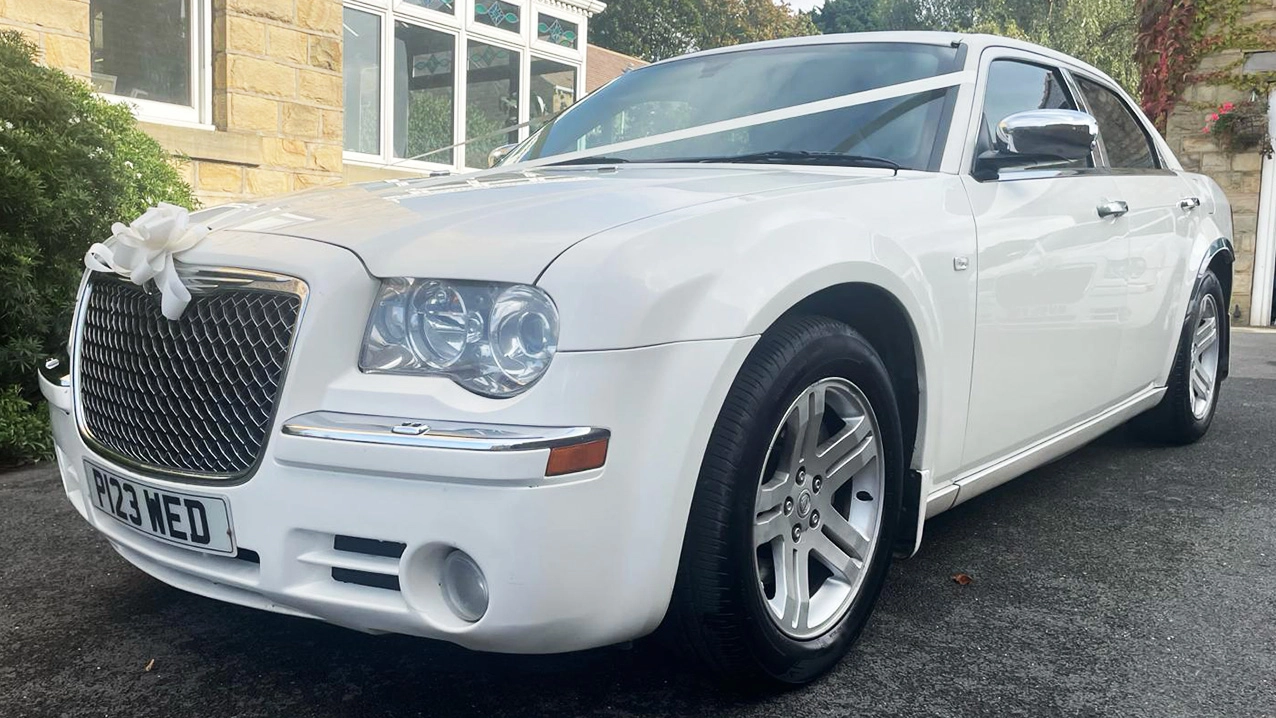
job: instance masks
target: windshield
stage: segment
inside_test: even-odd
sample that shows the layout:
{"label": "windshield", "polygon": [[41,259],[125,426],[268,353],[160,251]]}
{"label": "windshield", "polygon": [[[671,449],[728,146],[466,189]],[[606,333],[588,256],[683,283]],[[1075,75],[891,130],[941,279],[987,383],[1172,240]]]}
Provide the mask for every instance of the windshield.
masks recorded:
{"label": "windshield", "polygon": [[[662,63],[631,71],[571,107],[529,137],[505,158],[504,164],[575,152],[926,78],[960,70],[958,50],[954,47],[904,43],[852,43],[803,45],[729,52]],[[885,160],[907,169],[937,170],[947,123],[945,108],[955,88],[946,88],[616,152],[606,152],[608,161],[642,162],[723,159],[747,156],[837,153]]]}

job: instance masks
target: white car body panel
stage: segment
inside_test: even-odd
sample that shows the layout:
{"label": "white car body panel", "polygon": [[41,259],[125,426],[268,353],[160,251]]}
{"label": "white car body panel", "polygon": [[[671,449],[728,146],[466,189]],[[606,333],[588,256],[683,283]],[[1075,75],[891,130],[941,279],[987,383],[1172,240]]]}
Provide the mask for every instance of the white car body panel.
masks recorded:
{"label": "white car body panel", "polygon": [[[690,164],[501,168],[471,176],[398,180],[210,210],[210,238],[180,258],[186,264],[259,269],[301,278],[308,288],[286,376],[257,472],[245,481],[199,488],[229,501],[237,542],[261,555],[259,566],[158,543],[94,512],[83,467],[86,458],[140,483],[177,490],[190,485],[111,462],[87,444],[78,427],[74,384],[41,378],[49,401],[61,475],[71,503],[129,561],[168,583],[214,598],[372,631],[392,631],[443,639],[476,649],[531,653],[573,650],[633,639],[657,627],[670,599],[695,484],[710,432],[733,380],[761,334],[801,301],[829,288],[858,283],[886,292],[904,310],[917,361],[918,425],[909,478],[920,482],[914,547],[925,519],[1075,448],[1155,404],[1162,395],[1193,288],[1212,259],[1230,251],[1231,219],[1228,201],[1211,179],[1184,173],[1159,135],[1152,134],[1166,168],[1153,177],[1116,174],[979,183],[971,175],[986,67],[996,57],[1017,57],[1080,71],[1116,86],[1096,69],[1052,51],[1002,38],[931,33],[887,33],[793,39],[758,45],[887,41],[966,45],[966,67],[981,79],[960,86],[938,172],[774,165]],[[381,278],[401,276],[534,283],[552,297],[562,318],[559,352],[537,385],[510,400],[480,397],[446,378],[364,373],[357,359]],[[283,433],[290,419],[314,412],[531,427],[600,427],[611,432],[605,466],[564,477],[546,477],[546,448],[505,453],[338,441]],[[437,568],[447,546],[468,551],[487,574],[492,604],[482,620],[468,624],[450,613],[438,593]],[[406,543],[400,559],[354,559],[332,549],[336,534]],[[344,565],[394,573],[399,592],[329,581],[329,570]],[[1130,202],[1129,216],[1100,221],[1093,208],[1116,198]],[[1203,200],[1194,212],[1177,208],[1180,194]]]}

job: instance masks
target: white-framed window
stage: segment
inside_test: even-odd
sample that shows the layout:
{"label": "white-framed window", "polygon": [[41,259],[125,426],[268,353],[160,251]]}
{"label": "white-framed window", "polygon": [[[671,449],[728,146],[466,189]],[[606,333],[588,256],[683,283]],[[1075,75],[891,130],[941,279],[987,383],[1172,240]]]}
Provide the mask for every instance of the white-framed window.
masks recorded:
{"label": "white-framed window", "polygon": [[125,102],[135,107],[139,118],[146,120],[201,125],[209,123],[211,102],[211,0],[90,0],[91,80],[96,91],[109,99]]}
{"label": "white-framed window", "polygon": [[[485,168],[490,149],[527,137],[528,127],[505,130],[556,112],[575,101],[583,89],[584,11],[573,12],[570,5],[556,3],[552,8],[527,0],[348,0],[344,3],[343,54],[345,133],[344,149],[347,162],[424,169]],[[545,11],[569,23],[575,45],[539,40],[536,15]],[[447,148],[469,138],[469,144]]]}

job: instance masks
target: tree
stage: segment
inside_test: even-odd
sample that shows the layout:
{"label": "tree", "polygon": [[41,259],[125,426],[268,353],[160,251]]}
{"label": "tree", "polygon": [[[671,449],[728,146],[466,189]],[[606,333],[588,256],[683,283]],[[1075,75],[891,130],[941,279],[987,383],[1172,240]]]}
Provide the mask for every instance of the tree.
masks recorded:
{"label": "tree", "polygon": [[591,41],[603,47],[651,61],[659,60],[691,51],[771,39],[820,33],[806,14],[796,12],[785,2],[776,3],[772,0],[612,0],[605,11],[590,22]]}
{"label": "tree", "polygon": [[650,61],[654,61],[682,54],[696,48],[697,34],[701,24],[700,13],[701,3],[697,0],[612,0],[605,11],[590,21],[589,32],[591,42],[602,47]]}
{"label": "tree", "polygon": [[814,8],[809,15],[812,22],[823,34],[864,32],[889,29],[883,21],[882,10],[883,3],[879,0],[827,0],[822,6]]}

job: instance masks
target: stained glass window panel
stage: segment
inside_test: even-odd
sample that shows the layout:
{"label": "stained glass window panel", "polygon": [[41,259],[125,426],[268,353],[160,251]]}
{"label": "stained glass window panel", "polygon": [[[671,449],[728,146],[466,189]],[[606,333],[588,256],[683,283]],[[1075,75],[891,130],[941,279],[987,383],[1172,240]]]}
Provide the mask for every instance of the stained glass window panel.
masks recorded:
{"label": "stained glass window panel", "polygon": [[519,32],[520,24],[520,14],[521,8],[517,5],[499,0],[475,0],[475,20],[486,25],[513,32]]}
{"label": "stained glass window panel", "polygon": [[538,13],[537,36],[540,41],[570,48],[576,48],[578,37],[578,24],[542,13]]}

